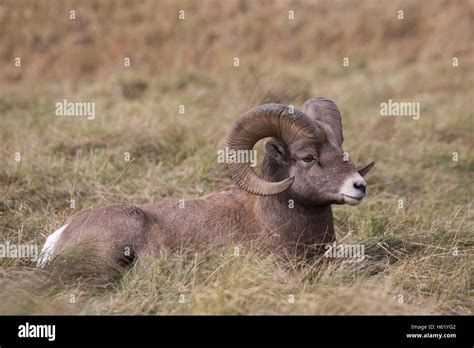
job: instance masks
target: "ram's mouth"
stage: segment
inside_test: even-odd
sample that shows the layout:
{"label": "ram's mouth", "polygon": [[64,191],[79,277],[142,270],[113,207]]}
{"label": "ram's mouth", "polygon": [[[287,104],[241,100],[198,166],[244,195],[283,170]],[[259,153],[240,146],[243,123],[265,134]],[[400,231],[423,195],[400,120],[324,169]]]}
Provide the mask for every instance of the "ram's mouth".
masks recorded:
{"label": "ram's mouth", "polygon": [[358,205],[363,200],[364,196],[359,197],[355,197],[347,195],[344,194],[344,202],[349,205]]}

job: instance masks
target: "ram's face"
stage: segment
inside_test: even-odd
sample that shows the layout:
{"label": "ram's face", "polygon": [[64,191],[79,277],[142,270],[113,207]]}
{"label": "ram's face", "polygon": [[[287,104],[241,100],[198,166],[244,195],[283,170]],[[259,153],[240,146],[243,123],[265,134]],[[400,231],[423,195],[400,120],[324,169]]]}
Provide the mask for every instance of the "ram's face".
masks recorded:
{"label": "ram's face", "polygon": [[301,205],[318,205],[341,204],[357,205],[362,201],[366,194],[367,185],[364,179],[338,146],[329,142],[323,136],[323,139],[316,139],[302,138],[286,147],[274,139],[266,143],[267,153],[275,154],[271,147],[280,149],[278,160],[280,165],[287,169],[287,175],[294,178],[294,182],[288,190],[289,194]]}
{"label": "ram's face", "polygon": [[250,151],[259,139],[271,137],[265,144],[266,152],[263,169],[263,178],[258,175],[248,163],[230,163],[229,167],[232,177],[240,188],[252,194],[264,196],[273,195],[285,192],[302,205],[354,204],[360,203],[366,194],[366,182],[362,177],[372,168],[373,163],[358,171],[344,154],[342,149],[343,137],[341,115],[335,103],[325,98],[315,98],[304,103],[302,111],[280,104],[265,104],[250,110],[239,119],[230,131],[227,144],[230,149]]}

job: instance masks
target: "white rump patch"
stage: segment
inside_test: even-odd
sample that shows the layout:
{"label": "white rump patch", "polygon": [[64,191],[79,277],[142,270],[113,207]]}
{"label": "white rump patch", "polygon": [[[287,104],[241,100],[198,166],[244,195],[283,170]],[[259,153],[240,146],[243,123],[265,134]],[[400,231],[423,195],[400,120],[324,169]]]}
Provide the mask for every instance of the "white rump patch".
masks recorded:
{"label": "white rump patch", "polygon": [[57,230],[48,237],[42,249],[39,257],[37,261],[37,267],[43,268],[44,267],[53,259],[55,250],[59,239],[62,233],[66,228],[68,224],[66,224]]}

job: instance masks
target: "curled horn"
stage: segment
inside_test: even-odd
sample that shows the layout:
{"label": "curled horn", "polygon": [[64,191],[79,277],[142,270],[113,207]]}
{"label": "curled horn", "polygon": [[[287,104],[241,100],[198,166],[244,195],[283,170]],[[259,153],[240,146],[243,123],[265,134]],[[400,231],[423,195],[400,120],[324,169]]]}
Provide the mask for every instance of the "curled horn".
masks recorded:
{"label": "curled horn", "polygon": [[322,122],[329,126],[334,136],[339,147],[341,147],[344,139],[343,135],[341,114],[338,108],[335,103],[331,100],[324,98],[318,97],[306,101],[303,106],[302,111],[314,120]]}
{"label": "curled horn", "polygon": [[[242,150],[251,151],[256,143],[263,138],[272,137],[278,138],[286,144],[293,142],[297,137],[304,136],[317,137],[318,130],[314,125],[313,121],[305,114],[300,111],[281,104],[265,104],[256,107],[245,113],[234,125],[229,133],[227,143],[228,148],[235,151]],[[270,182],[263,179],[253,170],[249,163],[229,163],[229,168],[233,179],[240,188],[250,193],[263,196],[277,194],[289,188],[293,184],[294,178],[293,176],[279,182]]]}
{"label": "curled horn", "polygon": [[362,176],[363,176],[369,172],[375,164],[375,162],[372,162],[370,163],[364,167],[360,169],[358,169],[358,173]]}

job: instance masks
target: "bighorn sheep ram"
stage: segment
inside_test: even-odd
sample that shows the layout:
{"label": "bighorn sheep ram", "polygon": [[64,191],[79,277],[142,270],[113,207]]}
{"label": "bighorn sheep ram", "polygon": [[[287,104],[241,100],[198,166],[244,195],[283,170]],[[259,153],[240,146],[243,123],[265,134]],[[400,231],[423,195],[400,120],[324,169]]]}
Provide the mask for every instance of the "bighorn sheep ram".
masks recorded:
{"label": "bighorn sheep ram", "polygon": [[150,252],[158,255],[182,246],[197,247],[225,241],[238,242],[253,239],[261,239],[271,247],[311,258],[320,254],[323,246],[335,240],[331,204],[358,205],[366,195],[366,183],[363,177],[373,166],[374,162],[357,171],[353,164],[344,158],[342,147],[343,139],[341,115],[334,102],[322,97],[306,101],[302,111],[280,104],[268,104],[257,106],[246,113],[235,123],[228,136],[227,146],[231,149],[251,151],[256,143],[263,138],[270,138],[265,144],[265,154],[261,176],[257,175],[249,163],[228,163],[235,185],[199,198],[190,199],[180,203],[176,198],[146,205],[113,205],[99,208],[72,218],[69,222],[48,237],[38,261],[38,266],[43,267],[55,256],[81,243],[93,243],[95,252],[105,263],[116,264],[124,262],[124,250],[130,250],[130,261]]}

